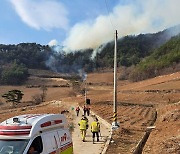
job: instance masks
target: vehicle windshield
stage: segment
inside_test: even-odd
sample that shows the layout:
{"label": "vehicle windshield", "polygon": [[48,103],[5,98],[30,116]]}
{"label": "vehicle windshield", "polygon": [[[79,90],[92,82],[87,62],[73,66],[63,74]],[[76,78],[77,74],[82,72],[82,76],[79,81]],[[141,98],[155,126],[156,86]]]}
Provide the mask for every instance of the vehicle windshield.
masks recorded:
{"label": "vehicle windshield", "polygon": [[15,139],[11,140],[11,139],[8,140],[0,139],[0,154],[23,154],[24,151],[29,141],[30,140],[24,139]]}

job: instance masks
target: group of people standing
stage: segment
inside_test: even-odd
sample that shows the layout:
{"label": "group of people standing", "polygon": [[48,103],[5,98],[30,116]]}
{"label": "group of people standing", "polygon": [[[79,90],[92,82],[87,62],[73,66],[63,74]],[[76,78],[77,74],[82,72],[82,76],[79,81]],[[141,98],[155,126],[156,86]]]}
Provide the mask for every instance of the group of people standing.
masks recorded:
{"label": "group of people standing", "polygon": [[[89,106],[85,106],[84,104],[83,111],[85,117],[87,113],[87,117],[88,116],[90,115],[90,107]],[[76,115],[79,116],[80,108],[78,105],[75,110],[76,110]]]}
{"label": "group of people standing", "polygon": [[[90,127],[92,133],[93,145],[95,142],[95,135],[97,138],[97,142],[99,142],[100,125],[100,123],[98,122],[98,118],[94,116],[93,118],[93,122],[92,120]],[[88,121],[89,123],[89,121],[87,117],[83,115],[81,119],[78,124],[79,126],[80,131],[83,143],[84,141],[85,143],[86,132],[89,127]]]}
{"label": "group of people standing", "polygon": [[[79,126],[80,131],[83,143],[84,141],[85,143],[86,134],[87,130],[89,127],[89,121],[87,117],[86,118],[86,113],[88,117],[90,114],[90,110],[89,106],[85,106],[84,104],[83,111],[84,115],[82,115],[82,117],[78,124]],[[100,124],[97,117],[95,116],[91,116],[93,117],[93,121],[91,122],[90,127],[92,134],[93,145],[95,142],[95,135],[97,138],[97,142],[99,142],[100,126]],[[76,109],[76,113],[78,117],[79,116],[79,112],[80,110],[79,105]]]}

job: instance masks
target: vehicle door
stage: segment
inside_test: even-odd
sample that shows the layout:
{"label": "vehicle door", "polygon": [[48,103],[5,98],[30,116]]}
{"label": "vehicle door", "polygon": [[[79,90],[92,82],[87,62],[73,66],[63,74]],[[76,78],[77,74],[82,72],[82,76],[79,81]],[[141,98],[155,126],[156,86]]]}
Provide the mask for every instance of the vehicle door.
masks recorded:
{"label": "vehicle door", "polygon": [[69,131],[65,129],[61,129],[63,130],[58,130],[58,134],[60,139],[60,149],[61,153],[63,153],[72,154],[73,152],[72,141],[71,136]]}
{"label": "vehicle door", "polygon": [[59,138],[57,132],[58,131],[53,131],[49,132],[46,132],[42,134],[42,138],[44,150],[43,151],[45,150],[47,152],[42,154],[46,154],[53,153],[58,153],[60,149],[60,145]]}
{"label": "vehicle door", "polygon": [[36,152],[40,154],[45,154],[46,152],[44,150],[42,139],[42,137],[40,136],[36,136],[38,137],[35,137],[29,141],[29,142],[26,149],[25,150],[23,154],[27,154],[30,150],[33,146],[34,152]]}

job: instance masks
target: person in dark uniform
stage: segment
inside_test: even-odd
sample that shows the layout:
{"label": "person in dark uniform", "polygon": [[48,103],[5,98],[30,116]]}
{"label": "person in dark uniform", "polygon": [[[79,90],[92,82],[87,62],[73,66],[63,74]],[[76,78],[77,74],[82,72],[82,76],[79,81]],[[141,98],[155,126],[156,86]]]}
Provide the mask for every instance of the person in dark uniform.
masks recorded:
{"label": "person in dark uniform", "polygon": [[32,145],[29,149],[27,154],[40,154],[38,151],[37,152],[33,146]]}

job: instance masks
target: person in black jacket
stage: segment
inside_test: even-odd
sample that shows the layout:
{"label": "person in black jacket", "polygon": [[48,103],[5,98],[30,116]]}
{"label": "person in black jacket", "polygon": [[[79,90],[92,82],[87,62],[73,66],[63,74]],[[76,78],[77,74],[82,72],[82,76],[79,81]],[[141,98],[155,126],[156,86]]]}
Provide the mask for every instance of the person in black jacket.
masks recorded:
{"label": "person in black jacket", "polygon": [[27,154],[39,154],[39,152],[34,150],[36,149],[32,146],[29,148],[29,149]]}

